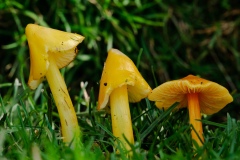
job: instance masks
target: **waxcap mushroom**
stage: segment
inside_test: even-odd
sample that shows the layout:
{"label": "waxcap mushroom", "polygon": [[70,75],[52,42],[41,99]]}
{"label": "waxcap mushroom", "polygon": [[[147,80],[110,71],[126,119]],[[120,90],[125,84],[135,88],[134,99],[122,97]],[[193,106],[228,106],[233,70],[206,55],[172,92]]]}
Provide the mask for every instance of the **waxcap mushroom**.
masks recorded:
{"label": "waxcap mushroom", "polygon": [[[128,151],[128,155],[132,156],[131,147],[132,146],[128,144],[134,144],[134,140],[130,110],[129,106],[129,102],[137,102],[146,97],[150,93],[151,89],[147,82],[143,78],[134,64],[131,59],[117,49],[110,49],[108,52],[108,56],[105,63],[103,70],[102,75],[100,82],[100,88],[98,100],[98,110],[105,107],[109,104],[110,108],[112,124],[112,130],[113,134],[120,143],[122,147]],[[118,153],[118,149],[116,149],[116,153]]]}
{"label": "waxcap mushroom", "polygon": [[80,35],[66,32],[50,28],[44,27],[34,24],[28,24],[26,28],[26,35],[28,40],[28,44],[30,49],[30,57],[31,63],[30,70],[30,74],[28,83],[31,89],[36,89],[41,82],[44,78],[48,69],[49,63],[49,56],[53,56],[57,65],[59,69],[64,67],[70,63],[75,57],[77,53],[77,45],[83,41],[84,37]]}
{"label": "waxcap mushroom", "polygon": [[98,103],[98,110],[105,108],[107,106],[111,92],[115,89],[124,85],[127,85],[128,91],[128,96],[129,102],[138,102],[142,99],[146,97],[150,93],[151,89],[147,82],[144,79],[130,58],[128,57],[120,51],[116,49],[110,49],[108,52],[108,56],[103,69],[102,76],[100,82],[100,87]]}
{"label": "waxcap mushroom", "polygon": [[178,108],[187,107],[189,112],[189,122],[193,128],[191,131],[192,140],[194,140],[198,146],[202,146],[204,142],[203,130],[202,126],[201,117],[201,112],[207,114],[213,114],[221,110],[224,106],[233,101],[233,99],[226,88],[216,83],[198,77],[196,76],[190,75],[179,80],[175,80],[164,83],[153,90],[148,96],[149,100],[156,101],[156,106],[159,108],[167,108],[171,106],[174,102],[179,102]]}
{"label": "waxcap mushroom", "polygon": [[76,46],[85,38],[80,35],[61,31],[32,24],[28,24],[26,28],[26,35],[28,42],[30,53],[30,74],[28,84],[31,89],[35,89],[43,79],[45,76],[53,96],[59,115],[61,126],[61,133],[64,143],[72,148],[79,146],[81,138],[81,131],[78,122],[75,110],[72,102],[66,85],[64,79],[59,70],[59,69],[63,67],[72,61],[76,55],[77,51]]}
{"label": "waxcap mushroom", "polygon": [[170,107],[173,103],[178,102],[179,102],[178,108],[187,107],[188,103],[187,96],[187,94],[192,93],[198,93],[201,112],[209,115],[217,112],[227,105],[229,103],[233,101],[232,97],[226,88],[216,83],[196,76],[190,75],[188,75],[188,76],[178,80],[174,80],[172,81],[166,82],[154,89],[152,91],[148,96],[149,100],[156,101],[156,106],[161,109],[165,108],[166,109]]}

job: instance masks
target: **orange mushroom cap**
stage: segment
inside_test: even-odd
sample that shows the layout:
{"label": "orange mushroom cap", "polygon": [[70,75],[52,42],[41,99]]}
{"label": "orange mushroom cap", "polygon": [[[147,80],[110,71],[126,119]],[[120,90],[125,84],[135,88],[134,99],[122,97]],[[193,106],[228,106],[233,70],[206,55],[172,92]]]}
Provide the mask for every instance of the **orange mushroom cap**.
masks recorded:
{"label": "orange mushroom cap", "polygon": [[103,69],[102,76],[100,82],[100,88],[98,102],[98,109],[102,109],[106,107],[108,103],[110,94],[115,88],[120,87],[124,85],[127,85],[129,102],[137,102],[146,97],[150,93],[151,89],[147,82],[144,79],[134,64],[131,59],[117,49],[110,49]]}
{"label": "orange mushroom cap", "polygon": [[44,77],[48,69],[49,64],[48,60],[49,56],[53,56],[57,65],[59,69],[64,67],[70,63],[75,57],[77,53],[77,45],[83,41],[84,37],[80,35],[66,32],[37,25],[33,24],[28,24],[26,28],[26,34],[30,51],[30,59],[31,63],[30,70],[30,74],[28,83],[31,89],[35,89],[40,84]]}
{"label": "orange mushroom cap", "polygon": [[152,91],[148,96],[149,100],[156,101],[156,106],[161,109],[165,108],[166,109],[170,107],[173,103],[178,102],[179,102],[178,108],[186,107],[188,106],[187,95],[187,94],[192,93],[198,93],[199,103],[201,110],[201,112],[209,115],[217,112],[227,105],[229,103],[233,101],[232,97],[226,88],[214,82],[208,81],[208,80],[191,75],[188,75],[188,76],[178,80],[174,80],[172,81],[166,82],[154,89]]}

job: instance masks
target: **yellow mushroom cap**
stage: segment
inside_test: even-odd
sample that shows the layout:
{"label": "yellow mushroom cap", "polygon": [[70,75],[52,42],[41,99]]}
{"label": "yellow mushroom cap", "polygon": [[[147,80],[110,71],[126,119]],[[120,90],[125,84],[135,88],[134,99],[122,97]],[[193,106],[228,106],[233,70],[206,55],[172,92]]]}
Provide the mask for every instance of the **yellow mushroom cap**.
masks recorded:
{"label": "yellow mushroom cap", "polygon": [[30,62],[31,60],[30,69],[30,74],[28,83],[31,89],[35,89],[40,84],[44,77],[48,69],[49,64],[48,60],[49,56],[53,56],[58,67],[61,68],[69,64],[75,57],[77,53],[77,45],[83,41],[84,37],[80,35],[66,32],[37,25],[33,24],[28,24],[25,30],[27,38],[30,51]]}
{"label": "yellow mushroom cap", "polygon": [[148,96],[149,100],[156,101],[156,106],[161,109],[165,108],[166,109],[170,107],[173,103],[178,102],[179,102],[178,108],[187,107],[188,103],[187,98],[187,94],[194,93],[198,93],[199,103],[201,110],[202,113],[209,114],[213,114],[217,112],[227,105],[229,103],[233,101],[232,97],[226,88],[214,82],[209,81],[205,79],[197,77],[198,76],[189,75],[188,76],[178,80],[174,80],[172,81],[166,82],[154,89],[152,91]]}
{"label": "yellow mushroom cap", "polygon": [[103,69],[102,76],[100,82],[100,88],[98,100],[98,109],[102,109],[106,107],[108,103],[110,94],[111,94],[114,89],[120,87],[124,85],[127,85],[128,91],[128,96],[129,102],[137,102],[146,97],[150,93],[151,89],[147,82],[144,79],[134,64],[131,59],[117,49],[112,49],[108,51],[108,56],[107,58]]}

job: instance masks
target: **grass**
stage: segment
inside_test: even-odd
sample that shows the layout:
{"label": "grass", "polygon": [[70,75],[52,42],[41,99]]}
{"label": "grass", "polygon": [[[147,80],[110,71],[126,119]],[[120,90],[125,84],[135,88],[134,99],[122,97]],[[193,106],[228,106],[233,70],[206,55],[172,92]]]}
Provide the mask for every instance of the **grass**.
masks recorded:
{"label": "grass", "polygon": [[[240,65],[239,40],[240,10],[238,1],[199,1],[195,0],[191,3],[174,1],[165,1],[155,0],[150,2],[145,0],[127,1],[79,1],[75,0],[67,1],[46,0],[42,1],[18,0],[2,0],[0,4],[0,110],[0,159],[128,159],[124,151],[120,149],[120,155],[116,154],[113,147],[115,139],[111,131],[111,118],[107,111],[97,111],[96,107],[98,95],[99,83],[104,62],[107,56],[107,50],[113,47],[120,50],[131,58],[149,84],[153,88],[166,81],[181,78],[191,74],[198,75],[227,87],[235,100],[219,112],[210,116],[203,115],[203,122],[205,142],[202,148],[193,149],[188,121],[188,111],[184,109],[173,111],[175,105],[165,111],[157,109],[154,104],[146,99],[137,104],[130,104],[133,124],[134,136],[136,142],[133,146],[133,159],[197,159],[201,157],[205,159],[240,159],[240,126],[239,93],[240,85],[239,81]],[[83,135],[82,139],[83,143],[81,147],[73,150],[63,144],[61,140],[59,119],[52,95],[46,82],[42,83],[35,91],[30,90],[26,84],[29,76],[29,52],[24,29],[28,23],[35,23],[57,29],[80,34],[86,37],[83,43],[78,46],[79,53],[73,63],[61,70],[66,82],[76,111]],[[90,97],[90,101],[86,100],[85,92]],[[81,87],[80,82],[86,85]]]}

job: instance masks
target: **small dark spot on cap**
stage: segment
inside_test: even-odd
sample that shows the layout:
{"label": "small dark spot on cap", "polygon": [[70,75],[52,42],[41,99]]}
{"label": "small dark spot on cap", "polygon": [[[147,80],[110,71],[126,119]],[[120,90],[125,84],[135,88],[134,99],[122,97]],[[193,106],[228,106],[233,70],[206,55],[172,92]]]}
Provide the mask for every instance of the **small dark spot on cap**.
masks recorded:
{"label": "small dark spot on cap", "polygon": [[79,52],[78,51],[77,47],[76,49],[75,47],[75,53]]}
{"label": "small dark spot on cap", "polygon": [[203,82],[200,83],[203,84]]}
{"label": "small dark spot on cap", "polygon": [[104,83],[104,86],[107,86],[107,83]]}

